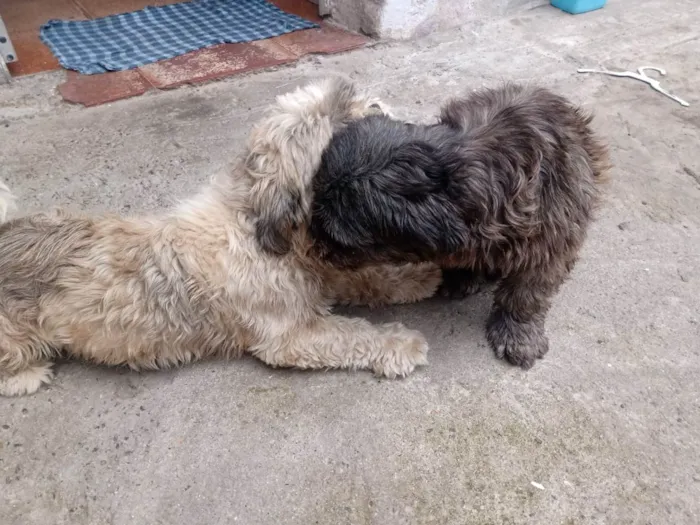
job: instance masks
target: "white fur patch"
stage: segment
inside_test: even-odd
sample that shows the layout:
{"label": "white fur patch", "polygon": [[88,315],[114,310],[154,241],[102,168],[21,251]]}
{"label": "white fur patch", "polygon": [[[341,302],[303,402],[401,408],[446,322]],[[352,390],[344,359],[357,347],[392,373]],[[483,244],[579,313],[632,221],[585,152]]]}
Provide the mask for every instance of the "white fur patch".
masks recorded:
{"label": "white fur patch", "polygon": [[4,377],[0,379],[0,396],[18,396],[32,394],[36,392],[42,384],[49,384],[54,375],[51,369],[51,363],[32,366],[10,377]]}

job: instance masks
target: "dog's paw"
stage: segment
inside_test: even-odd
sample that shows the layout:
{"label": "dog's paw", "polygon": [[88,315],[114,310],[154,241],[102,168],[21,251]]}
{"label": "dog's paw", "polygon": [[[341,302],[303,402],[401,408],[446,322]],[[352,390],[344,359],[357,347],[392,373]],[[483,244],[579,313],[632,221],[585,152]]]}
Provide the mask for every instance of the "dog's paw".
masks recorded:
{"label": "dog's paw", "polygon": [[36,364],[11,376],[6,376],[0,375],[0,396],[19,396],[32,394],[36,392],[42,384],[49,384],[54,375],[51,369],[51,363]]}
{"label": "dog's paw", "polygon": [[376,375],[389,378],[406,377],[418,366],[427,365],[428,344],[425,338],[420,332],[408,329],[399,323],[391,323],[383,326],[383,345],[373,364],[373,370]]}
{"label": "dog's paw", "polygon": [[549,347],[548,340],[544,332],[543,323],[537,323],[533,322],[523,323],[517,321],[511,316],[498,309],[492,313],[487,324],[487,339],[497,358],[504,359],[510,363],[526,370],[531,368],[535,364],[536,360],[542,358],[548,351]]}
{"label": "dog's paw", "polygon": [[486,281],[469,270],[461,269],[444,269],[442,272],[442,282],[437,292],[438,296],[450,299],[462,299],[475,294],[486,288]]}

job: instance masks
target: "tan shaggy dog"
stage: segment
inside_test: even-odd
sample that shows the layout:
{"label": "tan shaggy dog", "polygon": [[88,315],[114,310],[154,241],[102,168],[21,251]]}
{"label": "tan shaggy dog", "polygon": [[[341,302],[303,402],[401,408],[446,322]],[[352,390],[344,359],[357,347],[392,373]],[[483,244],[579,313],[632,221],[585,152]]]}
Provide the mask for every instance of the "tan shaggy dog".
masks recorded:
{"label": "tan shaggy dog", "polygon": [[[292,210],[309,207],[304,191],[295,193],[297,202],[289,202],[286,186],[301,188],[310,182],[333,132],[351,120],[382,110],[376,101],[356,92],[352,84],[341,79],[332,79],[309,85],[281,97],[252,133],[245,159],[233,169],[217,177],[200,194],[166,214],[134,218],[104,217],[79,217],[61,213],[33,215],[0,224],[0,395],[31,394],[52,377],[51,361],[60,354],[107,365],[126,365],[134,369],[156,369],[211,356],[235,357],[247,352],[275,367],[368,369],[388,377],[404,376],[426,361],[427,344],[422,335],[397,323],[375,326],[365,320],[332,315],[329,310],[332,303],[375,305],[416,301],[433,295],[441,281],[441,271],[434,265],[375,266],[358,272],[339,271],[307,256],[305,232],[297,227]],[[260,249],[256,235],[274,235],[278,244],[291,241],[295,248],[282,257],[268,255]],[[3,222],[12,196],[0,182],[0,218]]]}

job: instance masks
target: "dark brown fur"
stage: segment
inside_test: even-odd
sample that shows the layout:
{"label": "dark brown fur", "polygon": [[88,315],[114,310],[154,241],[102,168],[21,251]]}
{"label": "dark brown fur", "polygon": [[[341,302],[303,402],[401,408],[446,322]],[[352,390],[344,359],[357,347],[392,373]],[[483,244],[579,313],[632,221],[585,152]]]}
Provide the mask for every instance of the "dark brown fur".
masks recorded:
{"label": "dark brown fur", "polygon": [[497,356],[528,369],[549,350],[544,330],[545,316],[551,300],[575,264],[599,196],[599,184],[608,168],[607,150],[590,129],[591,116],[546,89],[508,85],[500,89],[483,90],[444,105],[437,125],[417,126],[382,117],[368,117],[337,133],[327,148],[313,184],[314,197],[310,230],[318,254],[340,266],[356,266],[380,262],[433,261],[446,268],[445,282],[452,292],[472,287],[477,280],[498,281],[486,335]]}

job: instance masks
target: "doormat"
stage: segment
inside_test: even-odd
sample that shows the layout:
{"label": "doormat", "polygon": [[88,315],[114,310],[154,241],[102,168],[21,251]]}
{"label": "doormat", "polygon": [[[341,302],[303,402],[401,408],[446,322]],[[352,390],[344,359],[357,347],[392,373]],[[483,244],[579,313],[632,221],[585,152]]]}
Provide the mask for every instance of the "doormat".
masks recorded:
{"label": "doormat", "polygon": [[265,0],[195,0],[188,2],[156,7],[148,7],[142,10],[92,20],[78,21],[51,20],[42,26],[40,34],[42,41],[48,46],[64,68],[88,74],[127,70],[217,44],[247,42],[265,39],[300,30],[318,27],[315,23],[285,12]]}

